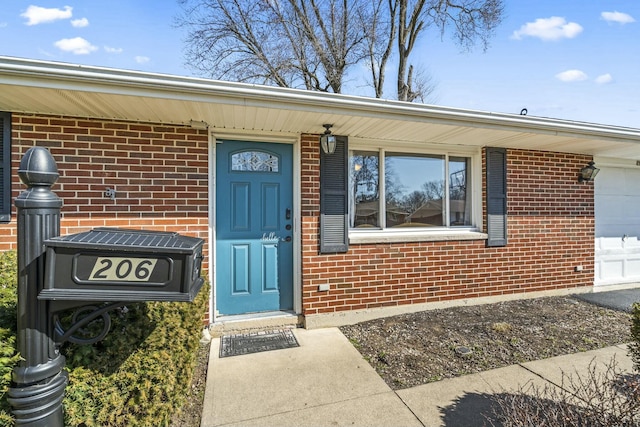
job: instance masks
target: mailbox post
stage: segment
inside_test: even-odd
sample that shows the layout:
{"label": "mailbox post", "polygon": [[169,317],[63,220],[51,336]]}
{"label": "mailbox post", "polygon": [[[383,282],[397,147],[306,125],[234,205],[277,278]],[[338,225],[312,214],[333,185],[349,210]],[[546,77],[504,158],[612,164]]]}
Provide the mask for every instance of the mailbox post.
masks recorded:
{"label": "mailbox post", "polygon": [[[104,338],[110,327],[109,311],[130,302],[147,301],[193,301],[204,282],[201,273],[204,243],[202,239],[164,232],[102,228],[72,235],[60,236],[60,216],[62,201],[50,188],[58,180],[57,166],[49,151],[41,147],[32,147],[22,158],[18,172],[20,179],[28,188],[16,198],[18,233],[18,269],[17,348],[23,360],[14,368],[8,397],[17,426],[46,427],[63,427],[62,402],[69,375],[64,371],[65,359],[59,352],[59,346],[67,341],[82,344],[92,344]],[[103,330],[96,335],[89,337],[74,335],[84,326],[96,319],[103,322]],[[77,309],[72,325],[65,329],[58,317],[59,311]]]}
{"label": "mailbox post", "polygon": [[50,188],[58,179],[57,165],[46,148],[34,147],[28,150],[21,161],[18,173],[21,180],[28,188],[15,199],[17,211],[18,264],[17,347],[22,359],[14,369],[12,378],[14,384],[9,390],[8,399],[13,409],[16,426],[63,426],[62,400],[68,379],[67,374],[63,370],[65,359],[58,351],[54,342],[49,310],[49,302],[38,300],[37,296],[42,286],[41,282],[44,275],[44,240],[60,234],[60,213],[62,201]]}

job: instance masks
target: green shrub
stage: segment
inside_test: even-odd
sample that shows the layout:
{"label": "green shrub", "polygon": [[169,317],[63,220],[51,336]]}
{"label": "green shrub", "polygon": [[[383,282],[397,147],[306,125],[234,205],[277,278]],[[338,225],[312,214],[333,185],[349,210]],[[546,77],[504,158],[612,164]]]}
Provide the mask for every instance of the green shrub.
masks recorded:
{"label": "green shrub", "polygon": [[16,354],[16,312],[17,294],[16,290],[17,282],[17,259],[15,251],[0,252],[0,427],[9,426],[13,424],[9,406],[6,400],[6,394],[10,385],[12,369],[19,362],[19,355]]}
{"label": "green shrub", "polygon": [[62,350],[66,357],[70,380],[65,399],[65,426],[161,426],[169,424],[171,416],[182,407],[190,385],[198,351],[202,324],[202,316],[206,308],[209,287],[203,287],[194,303],[141,303],[129,305],[127,309],[112,312],[112,329],[104,340],[94,345],[68,345]]}
{"label": "green shrub", "polygon": [[[208,299],[208,286],[204,286],[193,303],[136,303],[111,312],[112,325],[109,333],[104,340],[93,345],[65,344],[61,350],[67,359],[66,367],[70,378],[64,401],[65,426],[161,426],[169,424],[171,416],[183,406],[195,367],[202,325],[202,318]],[[15,350],[16,322],[16,282],[17,270],[15,252],[0,253],[0,427],[12,425],[9,406],[6,401],[6,392],[10,382],[11,372],[19,358]]]}
{"label": "green shrub", "polygon": [[631,332],[631,341],[629,345],[629,354],[633,361],[635,370],[640,374],[640,302],[635,302],[632,307]]}

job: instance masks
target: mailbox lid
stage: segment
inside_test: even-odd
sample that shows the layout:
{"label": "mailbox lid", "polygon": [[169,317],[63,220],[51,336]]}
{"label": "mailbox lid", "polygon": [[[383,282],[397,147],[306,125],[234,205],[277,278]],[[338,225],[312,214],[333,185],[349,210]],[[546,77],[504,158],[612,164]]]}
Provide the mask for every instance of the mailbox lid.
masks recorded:
{"label": "mailbox lid", "polygon": [[165,252],[190,254],[194,253],[198,247],[202,246],[204,241],[199,238],[185,236],[172,232],[168,232],[101,227],[85,232],[51,238],[44,242],[47,247],[60,247],[69,248],[109,250],[143,251],[148,253]]}
{"label": "mailbox lid", "polygon": [[201,273],[204,240],[181,235],[177,233],[113,228],[97,228],[87,232],[51,238],[44,242],[46,248],[44,288],[40,291],[38,298],[44,300],[91,301],[192,301],[204,283]]}

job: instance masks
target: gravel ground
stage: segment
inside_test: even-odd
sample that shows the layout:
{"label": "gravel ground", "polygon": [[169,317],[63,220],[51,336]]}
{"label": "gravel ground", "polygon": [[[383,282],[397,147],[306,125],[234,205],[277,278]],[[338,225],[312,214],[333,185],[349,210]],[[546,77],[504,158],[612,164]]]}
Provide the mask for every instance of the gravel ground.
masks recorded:
{"label": "gravel ground", "polygon": [[567,297],[548,297],[475,306],[457,307],[396,316],[364,322],[339,328],[392,389],[402,389],[440,380],[524,362],[590,350],[627,342],[630,338],[630,314],[603,308]]}

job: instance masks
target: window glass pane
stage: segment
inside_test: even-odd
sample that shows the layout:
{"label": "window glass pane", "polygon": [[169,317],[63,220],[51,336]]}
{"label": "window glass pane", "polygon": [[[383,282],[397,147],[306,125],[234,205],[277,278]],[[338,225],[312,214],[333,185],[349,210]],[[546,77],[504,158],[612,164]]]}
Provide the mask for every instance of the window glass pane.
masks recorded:
{"label": "window glass pane", "polygon": [[385,183],[386,227],[416,227],[439,226],[445,225],[443,220],[444,216],[443,202],[444,194],[444,177],[445,165],[443,156],[437,156],[396,153],[388,153],[385,158]]}
{"label": "window glass pane", "polygon": [[244,151],[231,154],[231,171],[264,172],[278,172],[279,166],[278,157],[270,153],[258,151]]}
{"label": "window glass pane", "polygon": [[350,227],[355,228],[379,227],[379,201],[380,197],[379,180],[379,154],[375,152],[354,151],[350,159],[350,204],[349,208],[350,220]]}
{"label": "window glass pane", "polygon": [[471,225],[471,199],[470,201],[471,191],[466,191],[471,188],[469,178],[470,162],[470,158],[450,157],[449,161],[450,191],[449,189],[450,211],[450,226],[466,226]]}

